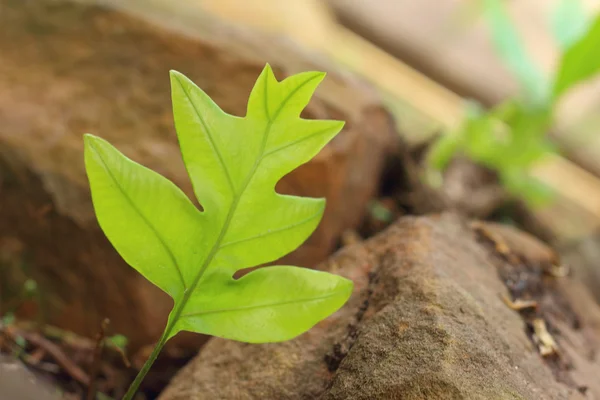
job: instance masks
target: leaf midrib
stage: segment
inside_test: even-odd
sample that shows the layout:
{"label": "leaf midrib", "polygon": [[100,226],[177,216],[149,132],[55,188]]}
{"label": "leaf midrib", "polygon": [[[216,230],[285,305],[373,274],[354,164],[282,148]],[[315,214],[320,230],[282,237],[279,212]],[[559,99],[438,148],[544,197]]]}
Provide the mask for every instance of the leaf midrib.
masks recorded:
{"label": "leaf midrib", "polygon": [[[176,299],[177,304],[173,320],[173,325],[179,319],[184,308],[206,270],[212,262],[215,256],[221,248],[221,243],[227,232],[240,200],[262,160],[269,133],[274,122],[285,105],[295,93],[311,81],[318,78],[320,75],[314,75],[299,85],[287,95],[281,103],[278,109],[272,118],[268,118],[269,121],[265,129],[260,154],[252,169],[248,175],[238,195],[234,191],[234,199],[230,207],[225,221],[217,239],[190,287],[185,289],[184,296],[179,303]],[[178,78],[177,80],[188,100],[193,104],[192,100],[189,94],[181,83]],[[266,102],[267,90],[267,84],[268,78],[266,78],[264,95]],[[267,116],[268,112],[267,102],[265,104]],[[198,110],[194,107],[194,109],[199,116]]]}
{"label": "leaf midrib", "polygon": [[333,127],[328,127],[308,135],[280,146],[276,148],[271,150],[263,155],[260,161],[276,153],[285,149],[296,145],[302,142],[323,134],[333,129]]}
{"label": "leaf midrib", "polygon": [[187,98],[200,122],[206,132],[209,139],[210,144],[218,159],[225,173],[228,184],[232,193],[235,197],[235,187],[228,168],[223,158],[219,149],[215,144],[211,130],[204,119],[201,113],[200,113],[190,95],[182,83],[179,76],[176,77],[177,82]]}
{"label": "leaf midrib", "polygon": [[272,230],[253,236],[227,242],[221,245],[220,249],[233,245],[249,241],[268,236],[282,232],[299,226],[307,223],[320,216],[321,212],[320,208],[318,212],[300,221],[293,224],[288,225],[281,228]]}

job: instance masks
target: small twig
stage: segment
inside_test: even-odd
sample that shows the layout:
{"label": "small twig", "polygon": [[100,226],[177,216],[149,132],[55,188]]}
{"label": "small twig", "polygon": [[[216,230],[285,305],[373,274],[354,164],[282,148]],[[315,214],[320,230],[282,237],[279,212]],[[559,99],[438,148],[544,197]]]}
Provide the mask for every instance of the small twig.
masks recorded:
{"label": "small twig", "polygon": [[[77,350],[86,350],[90,349],[94,346],[94,342],[87,338],[79,336],[70,331],[66,331],[51,325],[46,325],[39,327],[40,332],[45,337],[51,340],[55,340]],[[27,321],[17,321],[16,327],[22,330],[29,331],[38,329],[37,324]]]}
{"label": "small twig", "polygon": [[362,241],[362,239],[356,230],[347,230],[342,233],[341,241],[343,246],[348,246],[353,245]]}
{"label": "small twig", "polygon": [[538,307],[538,303],[534,300],[527,300],[517,299],[513,301],[506,295],[502,295],[502,299],[507,306],[513,310],[518,311],[531,308],[535,309]]}
{"label": "small twig", "polygon": [[46,350],[40,347],[31,352],[28,356],[28,363],[32,364],[33,365],[40,363],[44,358],[46,354]]}
{"label": "small twig", "polygon": [[64,370],[75,380],[87,387],[90,383],[90,379],[88,375],[66,355],[64,353],[61,348],[37,333],[18,330],[13,327],[7,327],[4,331],[12,340],[19,336],[24,338],[28,342],[35,346],[43,348],[56,362],[60,367]]}
{"label": "small twig", "polygon": [[547,272],[552,276],[558,278],[562,278],[568,276],[570,272],[570,268],[566,265],[560,264],[552,264],[550,268]]}
{"label": "small twig", "polygon": [[60,367],[53,363],[48,362],[44,362],[34,359],[28,354],[23,354],[20,359],[23,361],[33,369],[35,369],[49,373],[54,374],[58,374],[60,371]]}
{"label": "small twig", "polygon": [[108,318],[106,318],[101,322],[100,330],[96,336],[96,340],[90,374],[90,383],[88,387],[87,400],[94,400],[96,392],[96,380],[100,367],[101,360],[104,347],[105,337],[107,327],[110,322]]}
{"label": "small twig", "polygon": [[124,350],[119,347],[113,344],[111,347],[116,351],[118,352],[121,357],[123,363],[126,368],[130,368],[131,367],[131,363],[126,354]]}
{"label": "small twig", "polygon": [[556,354],[559,355],[558,346],[551,334],[548,332],[546,324],[544,320],[537,317],[532,323],[534,333],[533,338],[534,342],[537,344],[540,354],[544,357]]}
{"label": "small twig", "polygon": [[[42,335],[51,340],[59,341],[68,347],[77,351],[87,351],[92,349],[95,344],[92,340],[77,335],[72,332],[63,330],[54,326],[49,325],[45,325],[40,328]],[[127,356],[123,350],[111,342],[110,338],[106,338],[104,351],[113,350],[119,354],[125,366],[129,368],[131,364]],[[29,331],[35,329],[35,325],[30,322],[19,321],[16,325],[18,329]]]}

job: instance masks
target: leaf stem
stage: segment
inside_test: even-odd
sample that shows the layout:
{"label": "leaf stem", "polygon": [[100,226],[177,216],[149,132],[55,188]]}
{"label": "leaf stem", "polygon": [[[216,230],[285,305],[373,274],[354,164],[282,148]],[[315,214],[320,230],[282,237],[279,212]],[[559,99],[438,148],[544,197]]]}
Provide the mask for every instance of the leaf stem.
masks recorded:
{"label": "leaf stem", "polygon": [[171,338],[173,329],[180,317],[186,304],[220,247],[220,244],[229,224],[232,214],[230,209],[230,214],[227,221],[220,234],[211,251],[194,280],[191,286],[184,291],[183,298],[179,301],[175,301],[174,308],[171,313],[166,327],[161,337],[155,346],[151,354],[130,386],[122,400],[132,400],[136,393],[141,383],[157,358],[167,341]]}
{"label": "leaf stem", "polygon": [[161,337],[155,346],[151,354],[137,375],[135,379],[130,386],[127,391],[122,400],[132,400],[134,397],[140,385],[149,371],[168,340],[170,338],[171,332],[174,326],[174,320],[170,320]]}

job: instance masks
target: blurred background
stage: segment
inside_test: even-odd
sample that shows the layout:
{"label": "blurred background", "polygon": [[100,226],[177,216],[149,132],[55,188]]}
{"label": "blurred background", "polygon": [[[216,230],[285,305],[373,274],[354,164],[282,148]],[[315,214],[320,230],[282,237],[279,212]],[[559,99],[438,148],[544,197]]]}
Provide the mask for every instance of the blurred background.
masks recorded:
{"label": "blurred background", "polygon": [[[104,318],[111,320],[105,335],[115,337],[114,359],[125,344],[135,367],[161,332],[171,301],[124,263],[99,230],[93,212],[83,164],[82,134],[88,132],[104,137],[131,158],[163,174],[191,195],[191,188],[180,158],[172,122],[168,71],[173,68],[189,76],[227,112],[243,116],[249,92],[264,63],[271,63],[278,79],[306,70],[328,71],[328,76],[305,112],[306,118],[333,118],[348,121],[342,133],[313,160],[285,178],[277,187],[280,192],[328,198],[324,222],[307,242],[285,261],[312,268],[342,246],[376,234],[400,216],[452,210],[473,218],[487,219],[518,226],[553,244],[600,299],[599,235],[597,231],[600,220],[600,84],[595,74],[600,70],[598,1],[530,0],[324,0],[0,0],[0,308],[5,336],[35,343],[35,339],[58,342],[77,360],[88,360]],[[158,393],[167,380],[206,340],[198,335],[180,336],[172,344],[146,393]],[[75,362],[62,362],[57,373],[67,391],[79,394],[87,379]],[[102,382],[107,392],[123,386],[130,376],[122,372]],[[5,338],[0,349],[15,351]],[[563,82],[566,89],[553,96]]]}

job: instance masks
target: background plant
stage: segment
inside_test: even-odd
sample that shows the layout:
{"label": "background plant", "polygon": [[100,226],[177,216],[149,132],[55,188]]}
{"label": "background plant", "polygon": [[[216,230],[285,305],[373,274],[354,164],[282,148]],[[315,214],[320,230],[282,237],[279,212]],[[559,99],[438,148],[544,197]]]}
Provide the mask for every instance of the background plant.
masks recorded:
{"label": "background plant", "polygon": [[510,193],[525,200],[532,206],[543,204],[551,198],[551,193],[546,187],[529,175],[528,171],[536,163],[555,151],[555,147],[546,134],[552,123],[557,104],[569,90],[598,73],[600,66],[598,51],[600,47],[600,15],[588,21],[578,0],[561,0],[551,20],[551,31],[561,50],[558,66],[551,77],[546,77],[531,60],[501,0],[483,0],[480,4],[489,23],[496,50],[515,77],[520,87],[519,95],[487,110],[475,103],[467,103],[465,119],[459,128],[441,137],[432,148],[428,158],[430,167],[435,171],[443,171],[455,154],[461,153],[478,163],[497,171],[501,182]]}
{"label": "background plant", "polygon": [[300,73],[278,82],[268,64],[259,77],[250,95],[246,116],[242,118],[226,114],[199,88],[179,72],[171,72],[172,96],[175,124],[183,158],[196,196],[202,207],[202,212],[169,180],[127,158],[106,141],[91,135],[85,135],[85,160],[95,211],[100,225],[110,241],[126,262],[173,298],[174,305],[163,334],[153,352],[126,394],[124,399],[131,399],[165,343],[180,331],[184,330],[252,343],[276,342],[290,339],[304,332],[342,306],[351,295],[352,281],[324,272],[288,266],[260,268],[238,279],[232,279],[236,271],[276,260],[298,247],[316,228],[324,212],[325,200],[282,195],[275,192],[275,185],[283,176],[315,156],[343,127],[343,121],[304,120],[298,117],[325,74],[317,72]]}

